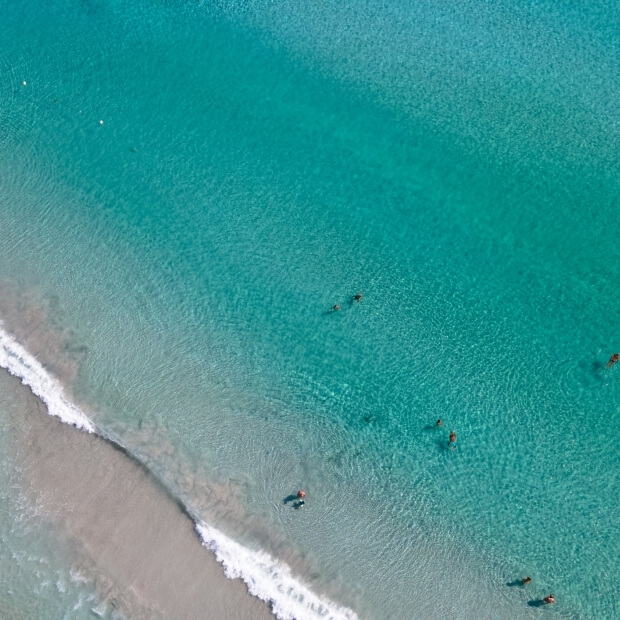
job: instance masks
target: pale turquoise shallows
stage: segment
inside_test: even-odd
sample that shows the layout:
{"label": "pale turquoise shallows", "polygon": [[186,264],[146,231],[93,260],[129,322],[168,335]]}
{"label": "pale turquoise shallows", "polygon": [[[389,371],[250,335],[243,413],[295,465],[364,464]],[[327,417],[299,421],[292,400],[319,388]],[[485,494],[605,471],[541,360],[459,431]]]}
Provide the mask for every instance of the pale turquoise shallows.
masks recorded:
{"label": "pale turquoise shallows", "polygon": [[[0,0],[0,278],[53,303],[57,322],[73,330],[72,343],[86,351],[72,393],[105,431],[121,438],[197,513],[201,501],[184,482],[189,472],[241,484],[247,516],[272,528],[273,538],[218,521],[217,510],[203,516],[251,547],[284,543],[305,557],[306,579],[365,618],[537,618],[542,613],[572,618],[620,618],[620,455],[620,369],[603,369],[610,354],[620,348],[620,141],[620,11],[614,2],[351,2],[46,2]],[[282,500],[302,485],[309,495],[302,512]],[[551,610],[527,604],[551,591],[559,602]],[[506,585],[527,574],[536,580],[530,590]],[[457,450],[445,449],[450,429],[458,433]],[[7,541],[22,535],[0,520]],[[349,299],[361,289],[365,295],[358,305]]]}

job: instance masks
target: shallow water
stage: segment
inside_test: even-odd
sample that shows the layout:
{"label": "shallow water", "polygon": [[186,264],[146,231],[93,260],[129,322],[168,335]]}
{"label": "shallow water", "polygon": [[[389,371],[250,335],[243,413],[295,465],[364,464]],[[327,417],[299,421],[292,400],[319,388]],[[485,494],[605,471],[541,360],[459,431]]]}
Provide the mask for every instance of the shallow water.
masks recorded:
{"label": "shallow water", "polygon": [[[618,614],[618,457],[613,445],[620,426],[618,372],[602,368],[617,343],[619,255],[618,180],[619,10],[543,3],[385,6],[372,2],[326,7],[314,3],[162,4],[96,2],[36,7],[5,2],[0,7],[1,72],[0,135],[0,279],[44,309],[47,323],[67,330],[60,349],[48,352],[47,367],[71,358],[79,370],[67,380],[74,398],[105,431],[121,440],[202,517],[250,546],[283,554],[317,588],[366,617],[532,617],[540,612],[527,602],[554,591],[562,618],[611,617]],[[198,480],[233,481],[247,514],[205,499]],[[24,318],[20,305],[5,304],[6,325],[17,332]],[[309,494],[302,512],[283,500],[301,485]],[[529,591],[505,585],[528,573],[535,579]],[[447,433],[458,431],[458,448],[446,451]],[[440,416],[445,430],[428,428]],[[361,304],[349,301],[362,288]]]}

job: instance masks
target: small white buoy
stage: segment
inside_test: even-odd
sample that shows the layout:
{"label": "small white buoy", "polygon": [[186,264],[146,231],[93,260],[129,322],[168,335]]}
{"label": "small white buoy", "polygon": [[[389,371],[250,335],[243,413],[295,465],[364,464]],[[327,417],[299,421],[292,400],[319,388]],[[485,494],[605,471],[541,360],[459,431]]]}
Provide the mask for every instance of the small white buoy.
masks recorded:
{"label": "small white buoy", "polygon": [[23,86],[26,86],[27,84],[27,83],[25,80],[22,82]]}
{"label": "small white buoy", "polygon": [[103,119],[102,121],[101,119],[99,122],[100,125],[103,125],[104,123]]}

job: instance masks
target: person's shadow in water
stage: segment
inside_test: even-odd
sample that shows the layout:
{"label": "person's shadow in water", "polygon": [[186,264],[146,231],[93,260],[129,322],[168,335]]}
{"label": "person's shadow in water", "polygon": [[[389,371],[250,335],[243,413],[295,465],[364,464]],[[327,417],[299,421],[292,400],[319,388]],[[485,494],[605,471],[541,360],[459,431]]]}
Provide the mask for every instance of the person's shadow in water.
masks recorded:
{"label": "person's shadow in water", "polygon": [[448,440],[441,438],[443,439],[439,439],[435,442],[438,447],[439,450],[446,452],[456,452],[456,446],[450,446],[450,442]]}
{"label": "person's shadow in water", "polygon": [[528,601],[528,606],[533,607],[542,607],[546,605],[545,601],[540,599],[536,599],[538,600],[532,600]]}
{"label": "person's shadow in water", "polygon": [[516,580],[505,584],[509,587],[524,586],[523,580]]}
{"label": "person's shadow in water", "polygon": [[606,365],[598,360],[591,363],[591,373],[597,380],[602,381],[604,380],[604,376],[602,373],[607,370]]}
{"label": "person's shadow in water", "polygon": [[598,360],[590,361],[585,361],[585,360],[578,363],[579,368],[584,375],[595,381],[602,384],[605,380],[606,364]]}
{"label": "person's shadow in water", "polygon": [[300,498],[296,495],[290,495],[284,498],[283,502],[286,506],[292,502],[292,508],[299,509],[305,505],[305,498]]}

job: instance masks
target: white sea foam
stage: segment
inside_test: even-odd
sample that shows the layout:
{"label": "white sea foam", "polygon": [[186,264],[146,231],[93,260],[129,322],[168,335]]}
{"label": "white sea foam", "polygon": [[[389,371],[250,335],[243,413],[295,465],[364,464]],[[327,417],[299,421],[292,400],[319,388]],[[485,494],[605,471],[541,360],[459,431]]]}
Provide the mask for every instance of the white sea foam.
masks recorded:
{"label": "white sea foam", "polygon": [[83,412],[65,397],[62,387],[26,349],[0,327],[0,367],[4,368],[11,374],[21,379],[22,383],[29,386],[31,390],[47,407],[49,414],[60,418],[64,423],[72,424],[79,428],[88,432],[95,432],[95,426]]}
{"label": "white sea foam", "polygon": [[251,550],[237,543],[216,529],[200,522],[196,528],[203,541],[203,544],[214,552],[218,561],[222,563],[226,576],[230,578],[241,578],[246,584],[251,594],[271,604],[274,614],[282,620],[302,620],[315,618],[353,620],[358,617],[352,610],[342,607],[324,598],[319,597],[306,586],[292,576],[288,566],[276,560],[265,552]]}
{"label": "white sea foam", "polygon": [[[287,565],[277,561],[265,552],[253,551],[237,543],[214,528],[200,522],[195,525],[205,546],[214,552],[218,561],[222,563],[226,576],[232,579],[241,578],[246,584],[251,594],[271,604],[274,614],[282,620],[303,620],[312,618],[354,620],[358,617],[353,611],[318,596],[291,575],[290,569]],[[62,387],[28,351],[0,327],[0,366],[21,380],[47,407],[49,414],[58,417],[64,422],[91,433],[97,432],[95,425],[82,411],[65,397]],[[97,615],[102,611],[98,608],[90,610]]]}

